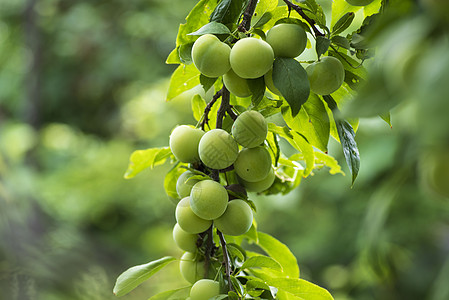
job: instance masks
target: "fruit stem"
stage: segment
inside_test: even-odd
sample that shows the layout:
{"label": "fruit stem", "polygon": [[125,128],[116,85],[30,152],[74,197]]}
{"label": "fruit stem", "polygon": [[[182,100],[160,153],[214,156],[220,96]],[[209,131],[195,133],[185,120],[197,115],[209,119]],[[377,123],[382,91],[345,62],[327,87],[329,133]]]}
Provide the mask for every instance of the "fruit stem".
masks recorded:
{"label": "fruit stem", "polygon": [[255,0],[250,0],[250,1],[247,7],[244,12],[242,21],[238,27],[238,31],[246,33],[250,29],[251,25],[251,20],[256,8],[257,2],[259,1]]}
{"label": "fruit stem", "polygon": [[316,22],[312,19],[306,15],[301,7],[295,4],[294,4],[288,0],[283,0],[286,4],[288,7],[289,11],[291,11],[291,9],[295,10],[301,17],[309,23],[316,36],[325,36],[325,34],[320,32],[316,26]]}
{"label": "fruit stem", "polygon": [[231,276],[230,262],[229,255],[228,257],[227,245],[224,237],[222,232],[220,232],[217,228],[217,234],[219,237],[222,248],[223,254],[223,263],[225,266],[226,280],[227,278],[229,291],[233,291],[234,290],[232,284],[230,274]]}

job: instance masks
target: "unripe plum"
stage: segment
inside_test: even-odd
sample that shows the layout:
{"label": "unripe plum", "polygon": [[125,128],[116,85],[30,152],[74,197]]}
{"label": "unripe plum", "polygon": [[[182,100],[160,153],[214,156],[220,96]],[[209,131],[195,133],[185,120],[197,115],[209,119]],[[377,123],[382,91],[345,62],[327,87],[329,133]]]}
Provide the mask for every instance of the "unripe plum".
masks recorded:
{"label": "unripe plum", "polygon": [[271,168],[271,157],[267,149],[263,147],[259,146],[254,148],[246,148],[241,150],[234,164],[235,170],[238,176],[246,181],[253,182],[257,182],[263,180],[268,174]]}
{"label": "unripe plum", "polygon": [[182,125],[175,128],[171,133],[169,142],[170,148],[175,158],[182,162],[189,163],[193,163],[199,161],[198,147],[200,140],[205,133],[200,129],[196,129],[186,125]]}
{"label": "unripe plum", "polygon": [[282,96],[281,92],[275,87],[272,77],[272,73],[273,71],[271,68],[271,70],[267,72],[264,76],[264,78],[265,84],[270,91],[274,94],[279,95],[277,96]]}
{"label": "unripe plum", "polygon": [[248,97],[252,94],[250,89],[248,85],[247,79],[242,78],[237,75],[231,68],[227,73],[223,75],[223,81],[225,85],[230,92],[236,96],[241,97]]}
{"label": "unripe plum", "polygon": [[[186,252],[181,257],[179,266],[180,268],[180,272],[183,278],[192,284],[201,279],[204,278],[205,272],[205,265],[204,261],[198,261],[196,253]],[[208,277],[213,278],[215,274],[213,270],[210,266],[209,268]]]}
{"label": "unripe plum", "polygon": [[199,145],[199,155],[202,162],[208,167],[214,169],[224,169],[232,165],[236,159],[238,154],[238,145],[234,138],[230,134],[224,130],[220,129],[214,129],[207,132],[201,139]]}
{"label": "unripe plum", "polygon": [[246,188],[248,192],[256,192],[256,193],[264,191],[271,187],[275,179],[275,174],[273,168],[271,168],[267,176],[263,179],[261,181],[253,182],[246,181],[241,178],[239,178],[239,182]]}
{"label": "unripe plum", "polygon": [[192,287],[190,291],[190,299],[193,300],[207,300],[220,294],[220,285],[218,281],[216,281],[208,279],[201,279],[196,282]]}
{"label": "unripe plum", "polygon": [[208,77],[218,77],[226,73],[230,68],[230,54],[231,48],[226,44],[220,41],[215,35],[209,34],[205,34],[198,38],[195,42],[192,48],[192,59],[194,64],[199,71],[204,75]]}
{"label": "unripe plum", "polygon": [[179,202],[176,208],[175,216],[178,223],[181,228],[188,233],[194,234],[204,232],[212,225],[212,221],[203,219],[197,216],[192,210],[190,206],[190,197],[185,197]]}
{"label": "unripe plum", "polygon": [[235,236],[241,235],[247,232],[250,228],[252,224],[253,218],[252,210],[246,202],[240,199],[236,199],[229,202],[229,203],[225,212],[222,216],[215,220],[214,219],[214,224],[218,230],[225,234]]}
{"label": "unripe plum", "polygon": [[230,59],[231,69],[239,76],[246,79],[253,78],[257,78],[262,76],[269,71],[273,64],[274,58],[274,54],[273,50],[269,44],[262,40],[250,37],[238,40],[231,50]]}
{"label": "unripe plum", "polygon": [[372,0],[345,0],[347,3],[353,6],[365,6],[371,3],[372,2],[374,1]]}
{"label": "unripe plum", "polygon": [[194,173],[190,171],[185,171],[187,172],[182,173],[179,177],[176,184],[176,190],[178,194],[181,198],[184,198],[189,196],[193,186],[194,185],[200,180],[196,179],[193,179],[189,180],[190,176],[191,177],[196,175]]}
{"label": "unripe plum", "polygon": [[211,220],[215,219],[222,215],[226,209],[229,199],[228,194],[226,190],[222,185],[215,181],[211,180],[204,180],[195,184],[192,189],[190,197],[190,206],[193,212],[202,219]]}
{"label": "unripe plum", "polygon": [[300,25],[294,24],[289,24],[284,23],[273,26],[267,33],[266,38],[267,43],[270,44],[273,49],[275,57],[279,57],[294,58],[298,56],[303,52],[306,47],[307,43],[307,36],[305,31]]}
{"label": "unripe plum", "polygon": [[197,248],[196,243],[198,239],[198,235],[185,232],[180,226],[176,223],[173,229],[173,238],[177,246],[181,249],[185,251],[192,252],[196,252]]}
{"label": "unripe plum", "polygon": [[309,65],[306,69],[310,83],[310,87],[313,92],[320,95],[328,95],[338,90],[344,81],[345,76],[345,72],[343,64],[336,58],[329,56],[320,58],[322,59]]}
{"label": "unripe plum", "polygon": [[232,134],[235,139],[238,143],[244,147],[248,148],[252,148],[261,145],[267,137],[268,130],[268,126],[267,122],[262,114],[256,111],[245,111],[237,117],[232,127]]}

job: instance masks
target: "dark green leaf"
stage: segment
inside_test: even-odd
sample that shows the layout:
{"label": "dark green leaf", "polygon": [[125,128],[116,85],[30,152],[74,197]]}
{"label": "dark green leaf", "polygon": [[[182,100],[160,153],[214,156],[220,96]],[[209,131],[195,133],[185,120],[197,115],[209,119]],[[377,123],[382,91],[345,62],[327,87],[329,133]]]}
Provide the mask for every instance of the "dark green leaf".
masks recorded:
{"label": "dark green leaf", "polygon": [[258,255],[256,256],[251,257],[244,262],[242,266],[242,269],[251,268],[269,268],[278,271],[282,272],[282,267],[277,261],[272,258],[266,256]]}
{"label": "dark green leaf", "polygon": [[276,58],[273,65],[273,72],[272,76],[275,87],[279,90],[290,106],[293,116],[296,116],[299,112],[301,107],[308,99],[310,92],[310,86],[307,74],[306,72],[299,62],[291,58]]}
{"label": "dark green leaf", "polygon": [[238,293],[233,292],[235,291],[232,291],[228,292],[228,298],[231,300],[239,300],[239,298],[237,294]]}
{"label": "dark green leaf", "polygon": [[238,279],[237,280],[235,276],[231,276],[231,281],[234,288],[238,293],[238,294],[243,295],[244,291],[244,288],[240,281]]}
{"label": "dark green leaf", "polygon": [[246,257],[245,250],[238,245],[234,243],[228,243],[227,246],[228,251],[231,257],[236,258],[238,258],[241,262],[245,261]]}
{"label": "dark green leaf", "polygon": [[210,16],[210,22],[216,22],[223,23],[223,20],[228,12],[229,12],[232,0],[222,0],[216,7]]}
{"label": "dark green leaf", "polygon": [[330,40],[326,38],[321,36],[317,36],[316,39],[316,51],[318,58],[318,59],[325,53],[326,53],[329,47],[331,42]]}
{"label": "dark green leaf", "polygon": [[146,264],[135,266],[127,270],[118,277],[116,283],[114,287],[113,292],[116,296],[120,297],[127,294],[160,270],[164,267],[171,262],[176,260],[176,258],[167,256],[155,261],[150,262]]}
{"label": "dark green leaf", "polygon": [[231,34],[230,30],[223,24],[216,22],[210,22],[194,32],[187,34],[190,35],[195,35],[214,34]]}
{"label": "dark green leaf", "polygon": [[265,78],[261,77],[260,78],[252,79],[247,79],[248,86],[252,94],[251,98],[252,106],[257,107],[260,103],[264,96],[265,91],[266,87],[265,84],[264,79]]}
{"label": "dark green leaf", "polygon": [[284,291],[297,297],[301,299],[326,300],[334,300],[330,293],[326,290],[314,284],[309,282],[302,279],[294,278],[269,278],[264,281],[269,285],[277,288],[281,291]]}
{"label": "dark green leaf", "polygon": [[125,173],[124,178],[128,179],[132,178],[142,171],[147,168],[151,169],[158,165],[163,164],[166,160],[171,154],[171,150],[167,146],[162,148],[154,148],[143,150],[138,150],[133,152],[130,157],[130,160],[127,171]]}
{"label": "dark green leaf", "polygon": [[272,156],[273,165],[277,168],[278,164],[280,156],[280,148],[277,135],[275,133],[271,132],[267,135],[266,141],[269,147],[271,156]]}
{"label": "dark green leaf", "polygon": [[164,188],[166,193],[174,204],[177,204],[179,197],[179,196],[176,189],[176,183],[179,176],[185,171],[184,169],[180,167],[182,165],[179,163],[173,166],[173,167],[166,175],[164,181]]}
{"label": "dark green leaf", "polygon": [[354,19],[355,15],[356,14],[352,12],[348,12],[342,16],[334,25],[332,28],[332,35],[336,35],[342,32],[348,28],[351,24]]}
{"label": "dark green leaf", "polygon": [[257,28],[261,27],[269,21],[270,21],[272,17],[272,13],[270,12],[265,12],[262,17],[253,25],[253,28]]}
{"label": "dark green leaf", "polygon": [[148,300],[166,300],[170,299],[173,295],[181,291],[190,289],[192,287],[188,286],[186,287],[180,288],[163,292],[157,294],[149,298]]}
{"label": "dark green leaf", "polygon": [[192,52],[193,43],[187,43],[189,44],[185,44],[178,47],[178,52],[180,60],[183,64],[187,65],[192,63],[191,50]]}
{"label": "dark green leaf", "polygon": [[333,44],[339,47],[341,47],[345,49],[350,49],[350,43],[348,39],[344,37],[340,36],[333,36],[331,40]]}
{"label": "dark green leaf", "polygon": [[219,78],[212,78],[205,76],[202,73],[200,76],[200,82],[203,87],[203,88],[205,92],[209,91],[209,90],[214,84],[217,80]]}
{"label": "dark green leaf", "polygon": [[262,40],[266,41],[266,36],[264,31],[260,29],[256,29],[258,28],[254,29],[253,28],[252,33],[258,35],[260,37],[261,37]]}
{"label": "dark green leaf", "polygon": [[222,0],[217,6],[214,11],[211,15],[210,19],[211,23],[213,21],[228,25],[229,24],[235,24],[242,14],[247,5],[249,0]]}
{"label": "dark green leaf", "polygon": [[215,296],[209,299],[210,300],[219,300],[228,298],[228,295],[224,294],[220,294],[220,295]]}

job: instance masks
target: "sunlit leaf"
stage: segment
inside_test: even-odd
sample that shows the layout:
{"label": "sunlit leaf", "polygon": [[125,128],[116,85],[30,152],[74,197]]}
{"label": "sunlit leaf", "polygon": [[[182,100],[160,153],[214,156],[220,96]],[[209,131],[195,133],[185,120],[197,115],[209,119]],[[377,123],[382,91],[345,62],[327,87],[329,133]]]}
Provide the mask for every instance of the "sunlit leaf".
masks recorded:
{"label": "sunlit leaf", "polygon": [[158,165],[163,164],[166,160],[171,155],[171,151],[169,147],[165,147],[161,148],[153,148],[144,150],[140,150],[134,151],[131,155],[130,160],[127,171],[125,173],[124,178],[128,179],[132,178],[142,171],[148,168],[152,169],[153,168]]}
{"label": "sunlit leaf", "polygon": [[193,115],[195,119],[195,120],[199,121],[203,115],[204,111],[206,107],[206,103],[204,99],[199,95],[197,94],[192,98],[191,103]]}
{"label": "sunlit leaf", "polygon": [[296,278],[272,278],[264,280],[268,285],[273,286],[283,291],[305,300],[333,300],[333,298],[329,292],[323,288],[319,286],[305,280]]}
{"label": "sunlit leaf", "polygon": [[155,295],[149,298],[148,300],[165,300],[172,299],[171,296],[173,296],[175,294],[184,290],[188,290],[192,287],[188,286],[186,287],[180,288],[172,290],[162,292]]}
{"label": "sunlit leaf", "polygon": [[241,268],[243,269],[250,268],[267,268],[276,270],[281,272],[282,271],[282,267],[277,261],[272,258],[266,256],[258,255],[259,256],[254,256],[247,259],[243,264]]}
{"label": "sunlit leaf", "polygon": [[171,77],[167,95],[167,101],[172,99],[184,92],[187,91],[200,84],[200,73],[193,64],[188,65],[180,65],[174,72]]}
{"label": "sunlit leaf", "polygon": [[188,34],[189,35],[195,35],[214,34],[231,34],[230,30],[223,24],[216,22],[211,22],[207,24],[206,24],[197,30],[193,32]]}

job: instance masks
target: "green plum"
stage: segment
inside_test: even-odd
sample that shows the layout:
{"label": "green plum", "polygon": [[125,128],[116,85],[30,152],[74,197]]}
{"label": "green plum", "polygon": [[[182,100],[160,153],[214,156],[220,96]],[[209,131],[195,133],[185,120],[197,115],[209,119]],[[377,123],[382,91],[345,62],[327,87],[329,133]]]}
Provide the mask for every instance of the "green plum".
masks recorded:
{"label": "green plum", "polygon": [[227,72],[227,73],[223,75],[223,81],[228,90],[233,94],[238,97],[242,97],[242,98],[251,96],[252,94],[250,88],[249,88],[247,79],[246,79],[239,77],[232,69]]}
{"label": "green plum", "polygon": [[259,146],[260,147],[242,149],[239,153],[237,158],[234,164],[234,168],[238,176],[246,181],[253,182],[257,182],[263,180],[268,174],[271,168],[271,158],[270,154],[266,148]]}
{"label": "green plum", "polygon": [[176,223],[173,229],[173,238],[177,246],[182,250],[194,253],[197,249],[196,243],[198,239],[198,235],[185,232],[180,226]]}
{"label": "green plum", "polygon": [[280,96],[282,96],[281,92],[275,87],[272,77],[272,73],[273,71],[271,68],[264,76],[264,78],[265,84],[270,91],[274,94]]}
{"label": "green plum", "polygon": [[176,208],[175,216],[178,223],[181,228],[188,233],[194,234],[204,232],[212,225],[212,221],[203,219],[197,216],[192,210],[190,206],[190,197],[186,197],[181,199]]}
{"label": "green plum", "polygon": [[196,175],[194,173],[190,171],[185,171],[187,172],[182,173],[179,177],[176,184],[176,190],[181,199],[189,196],[193,186],[194,185],[200,180],[196,179],[192,179],[190,180],[188,179],[192,177]]}
{"label": "green plum", "polygon": [[345,0],[347,3],[353,6],[365,6],[369,4],[375,0]]}
{"label": "green plum", "polygon": [[230,56],[231,48],[226,44],[220,41],[215,35],[209,34],[205,34],[198,38],[195,42],[192,48],[192,59],[194,64],[199,71],[205,76],[214,78],[222,75],[229,71],[230,67]]}
{"label": "green plum", "polygon": [[231,68],[239,77],[247,79],[260,77],[270,70],[273,64],[274,58],[274,54],[273,50],[269,44],[262,40],[250,37],[237,41],[231,50],[230,59]]}
{"label": "green plum", "polygon": [[273,27],[267,32],[266,39],[267,43],[272,47],[275,56],[278,57],[294,58],[298,56],[305,50],[307,43],[307,36],[305,30],[299,25],[295,24],[291,24],[281,23]]}
{"label": "green plum", "polygon": [[218,281],[216,281],[208,279],[202,279],[195,282],[190,291],[190,299],[193,300],[207,300],[220,294],[220,285]]}
{"label": "green plum", "polygon": [[211,180],[204,180],[195,184],[192,189],[190,196],[190,206],[193,212],[198,216],[203,219],[208,220],[212,220],[217,218],[223,214],[228,204],[229,199],[228,194],[226,190],[222,185],[215,181]]}
{"label": "green plum", "polygon": [[200,129],[196,129],[186,125],[182,125],[176,127],[172,132],[170,136],[169,142],[170,148],[175,158],[182,162],[189,163],[193,163],[199,161],[198,147],[200,140],[205,133],[205,132]]}
{"label": "green plum", "polygon": [[232,165],[236,159],[238,154],[238,145],[234,138],[230,134],[224,130],[220,129],[212,129],[204,134],[200,141],[198,150],[201,161],[208,167],[214,169],[224,169]]}
{"label": "green plum", "polygon": [[229,203],[225,212],[222,216],[215,220],[214,219],[214,224],[218,230],[225,234],[235,236],[241,235],[247,232],[250,228],[252,224],[253,218],[253,214],[251,209],[248,204],[244,200],[237,199],[229,202]]}
{"label": "green plum", "polygon": [[245,111],[237,117],[232,127],[232,134],[234,138],[238,143],[244,147],[248,148],[252,148],[261,145],[267,137],[268,130],[268,126],[267,122],[262,114],[256,111]]}
{"label": "green plum", "polygon": [[313,92],[319,95],[328,95],[334,92],[340,88],[344,81],[345,76],[345,72],[343,64],[336,58],[331,56],[327,56],[320,59],[320,60],[309,65],[306,69],[310,83],[310,87]]}
{"label": "green plum", "polygon": [[[205,272],[205,265],[204,260],[198,260],[199,255],[194,253],[189,252],[185,252],[181,257],[179,266],[181,275],[184,279],[192,284],[199,280],[204,278]],[[208,278],[214,278],[214,271],[212,267],[209,267]]]}
{"label": "green plum", "polygon": [[274,170],[275,169],[271,168],[267,176],[263,179],[261,181],[253,182],[246,181],[240,178],[239,177],[239,182],[246,188],[248,192],[256,192],[256,193],[264,191],[271,187],[275,179],[275,175]]}

